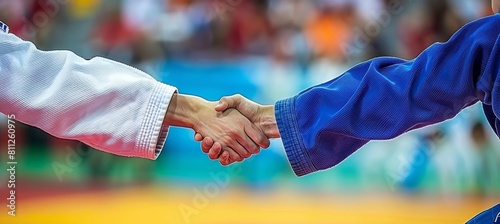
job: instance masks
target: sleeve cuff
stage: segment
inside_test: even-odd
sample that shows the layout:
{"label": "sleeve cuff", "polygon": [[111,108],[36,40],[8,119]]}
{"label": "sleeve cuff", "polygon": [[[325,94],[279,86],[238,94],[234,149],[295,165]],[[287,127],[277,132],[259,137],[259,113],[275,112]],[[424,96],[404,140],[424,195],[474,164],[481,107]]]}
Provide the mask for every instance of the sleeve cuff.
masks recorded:
{"label": "sleeve cuff", "polygon": [[295,111],[295,98],[289,98],[282,100],[278,101],[275,105],[275,114],[277,121],[279,131],[285,148],[286,154],[292,169],[297,176],[302,176],[317,171],[309,157],[307,153],[306,148],[303,143],[301,134],[298,126],[297,117]]}
{"label": "sleeve cuff", "polygon": [[0,31],[4,33],[9,33],[9,27],[4,23],[0,21]]}
{"label": "sleeve cuff", "polygon": [[169,126],[163,126],[163,121],[168,108],[168,106],[173,95],[177,90],[176,88],[162,83],[158,82],[155,87],[148,104],[143,124],[141,128],[139,139],[135,149],[139,156],[145,158],[153,160],[157,159],[163,148],[165,143]]}

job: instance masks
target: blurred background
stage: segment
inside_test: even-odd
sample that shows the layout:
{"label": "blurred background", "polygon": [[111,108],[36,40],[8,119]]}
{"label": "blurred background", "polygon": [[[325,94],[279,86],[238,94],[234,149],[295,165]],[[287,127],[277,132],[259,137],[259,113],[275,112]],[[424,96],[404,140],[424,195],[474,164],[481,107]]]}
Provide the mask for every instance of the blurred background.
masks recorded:
{"label": "blurred background", "polygon": [[[57,139],[37,129],[20,124],[16,125],[17,161],[17,217],[7,217],[7,208],[2,204],[0,223],[301,223],[463,223],[478,213],[500,202],[500,142],[491,130],[479,105],[473,105],[453,119],[437,125],[408,133],[394,140],[371,142],[335,168],[298,178],[293,173],[288,163],[280,140],[273,140],[269,149],[243,163],[225,167],[208,159],[194,140],[192,130],[171,128],[165,148],[157,161],[118,157],[92,149],[80,143]],[[186,0],[0,0],[0,20],[8,24],[13,33],[45,50],[70,50],[85,58],[102,56],[137,67],[165,83],[177,86],[181,93],[198,95],[213,101],[225,95],[240,93],[260,103],[271,104],[280,99],[292,96],[305,88],[334,78],[356,63],[378,56],[393,56],[412,59],[432,43],[446,40],[465,23],[492,14],[488,0]],[[7,198],[7,134],[1,134],[0,198]],[[0,119],[0,133],[7,133],[6,119],[3,115]]]}

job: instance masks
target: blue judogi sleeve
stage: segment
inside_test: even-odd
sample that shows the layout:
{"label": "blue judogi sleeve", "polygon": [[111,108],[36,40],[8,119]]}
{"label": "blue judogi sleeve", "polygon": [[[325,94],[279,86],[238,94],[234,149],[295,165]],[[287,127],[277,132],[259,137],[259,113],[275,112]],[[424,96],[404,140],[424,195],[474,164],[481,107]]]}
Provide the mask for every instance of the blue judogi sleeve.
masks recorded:
{"label": "blue judogi sleeve", "polygon": [[295,173],[299,176],[332,167],[342,161],[370,140],[391,139],[408,131],[452,118],[464,108],[479,101],[483,103],[489,121],[498,135],[500,126],[500,13],[469,23],[459,30],[447,43],[435,43],[412,61],[389,57],[378,58],[356,65],[337,78],[325,83],[310,88],[291,98],[279,101],[275,104],[275,111],[279,128],[289,161]]}

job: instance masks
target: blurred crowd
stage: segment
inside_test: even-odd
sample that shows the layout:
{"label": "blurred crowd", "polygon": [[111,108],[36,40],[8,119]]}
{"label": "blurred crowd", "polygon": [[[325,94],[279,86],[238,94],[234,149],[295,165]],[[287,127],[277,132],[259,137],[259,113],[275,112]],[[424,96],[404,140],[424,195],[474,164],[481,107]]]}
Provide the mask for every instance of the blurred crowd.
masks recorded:
{"label": "blurred crowd", "polygon": [[138,63],[159,58],[174,57],[190,57],[213,58],[242,57],[250,55],[266,56],[278,63],[295,63],[311,69],[311,75],[334,72],[322,72],[324,67],[344,67],[361,60],[383,55],[388,55],[413,58],[433,42],[446,40],[464,23],[491,13],[488,0],[422,0],[418,1],[398,0],[231,0],[31,0],[16,1],[0,0],[0,18],[9,24],[12,32],[23,38],[35,41],[39,47],[48,49],[61,48],[72,50],[86,58],[97,55],[106,56],[127,63]]}
{"label": "blurred crowd", "polygon": [[[262,90],[269,102],[295,93],[307,86],[334,78],[356,63],[378,56],[394,56],[412,59],[434,42],[447,40],[458,29],[467,22],[491,14],[490,0],[244,0],[24,0],[18,1],[0,0],[0,20],[10,25],[11,32],[24,39],[32,41],[41,49],[48,50],[61,49],[70,50],[83,57],[103,56],[147,70],[147,65],[175,59],[196,62],[242,61],[257,57],[266,63],[260,63],[254,75],[262,79]],[[435,168],[441,181],[456,180],[451,173],[456,172],[456,167],[468,167],[470,187],[475,192],[500,192],[500,185],[491,185],[492,178],[499,178],[498,166],[500,145],[488,131],[488,126],[480,112],[470,112],[466,123],[460,122],[461,132],[454,132],[453,125],[443,125],[437,130],[414,134],[412,139],[418,139],[418,147],[404,146],[412,149],[404,156],[404,172],[393,175],[389,179],[406,189],[414,189],[420,186],[424,175],[416,171],[429,169],[432,159],[440,156],[441,148],[452,148],[451,152],[442,156],[446,162],[456,146],[454,136],[461,136],[469,151],[451,162],[436,163]],[[376,149],[362,155],[383,154],[391,150]],[[400,171],[401,162],[397,158],[390,169]],[[43,138],[29,137],[36,143],[43,142]],[[152,70],[153,76],[161,76],[160,71]],[[374,158],[370,164],[378,164]]]}
{"label": "blurred crowd", "polygon": [[[268,61],[261,71],[272,74],[271,78],[278,83],[283,79],[288,80],[293,91],[271,91],[272,99],[290,95],[297,89],[334,78],[355,63],[378,56],[388,55],[412,59],[433,42],[446,40],[464,23],[491,13],[488,0],[422,0],[418,1],[398,0],[172,0],[28,0],[20,1],[0,0],[0,18],[10,25],[12,32],[25,39],[33,41],[42,49],[67,49],[87,58],[102,56],[139,67],[152,61],[171,58],[208,59],[232,59],[252,56],[263,57]],[[303,82],[304,75],[307,82]]]}

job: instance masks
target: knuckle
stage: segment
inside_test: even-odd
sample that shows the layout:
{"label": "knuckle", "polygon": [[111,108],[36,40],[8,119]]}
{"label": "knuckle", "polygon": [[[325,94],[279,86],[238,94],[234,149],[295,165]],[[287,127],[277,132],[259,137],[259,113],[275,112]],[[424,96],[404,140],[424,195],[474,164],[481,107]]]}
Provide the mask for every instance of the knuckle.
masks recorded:
{"label": "knuckle", "polygon": [[240,94],[235,94],[231,96],[232,99],[237,101],[241,101],[243,98],[244,97]]}
{"label": "knuckle", "polygon": [[210,148],[210,145],[206,142],[205,141],[202,143],[202,147],[208,149]]}
{"label": "knuckle", "polygon": [[226,136],[234,132],[234,128],[233,128],[228,125],[223,125],[222,127],[221,125],[221,130],[223,131],[222,135],[223,133],[224,137],[228,137]]}
{"label": "knuckle", "polygon": [[208,150],[211,148],[207,146],[208,145],[202,144],[201,146],[203,150]]}

